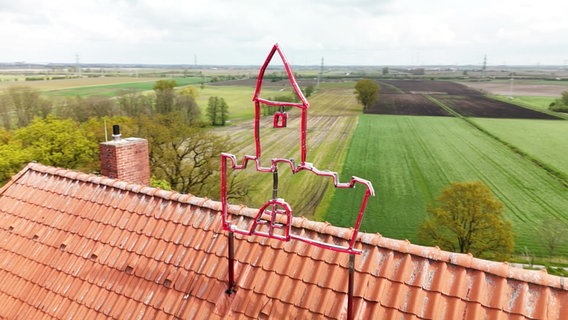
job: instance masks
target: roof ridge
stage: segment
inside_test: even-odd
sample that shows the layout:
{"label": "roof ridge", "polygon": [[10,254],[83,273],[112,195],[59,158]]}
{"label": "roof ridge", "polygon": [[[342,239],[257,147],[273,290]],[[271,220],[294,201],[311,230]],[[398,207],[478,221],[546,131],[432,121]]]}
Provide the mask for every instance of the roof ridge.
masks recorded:
{"label": "roof ridge", "polygon": [[[527,270],[511,266],[508,262],[498,262],[477,258],[470,254],[457,253],[443,250],[437,247],[424,246],[413,244],[408,240],[401,240],[384,237],[379,233],[358,232],[357,243],[380,247],[437,261],[442,261],[469,269],[478,270],[505,278],[509,278],[541,285],[559,288],[564,290],[568,289],[568,280],[563,277],[548,274],[545,270]],[[183,194],[176,191],[170,191],[148,186],[136,184],[93,174],[89,174],[67,169],[48,166],[38,163],[29,163],[26,167],[13,177],[4,187],[0,188],[0,194],[23,175],[30,170],[59,176],[81,181],[104,185],[115,188],[197,206],[214,210],[220,213],[222,208],[221,202],[204,197],[200,197],[190,194]],[[346,240],[351,240],[352,228],[340,227],[335,226],[326,221],[322,222],[310,220],[304,217],[293,217],[291,223],[293,227],[308,230]],[[243,205],[229,205],[229,213],[236,215],[252,218],[256,216],[258,209],[250,208]]]}
{"label": "roof ridge", "polygon": [[19,172],[12,176],[11,177],[10,179],[4,186],[0,187],[0,194],[1,196],[4,192],[6,190],[20,178],[33,166],[31,165],[38,164],[34,162],[30,162],[22,169]]}

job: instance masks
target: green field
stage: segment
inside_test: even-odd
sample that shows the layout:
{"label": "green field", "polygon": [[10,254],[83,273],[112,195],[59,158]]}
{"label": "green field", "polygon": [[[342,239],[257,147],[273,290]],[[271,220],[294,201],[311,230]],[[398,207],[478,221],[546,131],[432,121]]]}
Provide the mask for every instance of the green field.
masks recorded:
{"label": "green field", "polygon": [[528,107],[533,109],[542,110],[549,110],[550,103],[554,102],[558,97],[542,96],[515,96],[514,99],[508,99],[508,102],[516,104],[521,106]]}
{"label": "green field", "polygon": [[538,161],[545,164],[552,169],[561,173],[568,179],[568,143],[566,143],[566,137],[568,137],[568,121],[548,120],[501,119],[476,118],[472,120],[481,127],[505,142],[514,146]]}
{"label": "green field", "polygon": [[[209,97],[216,96],[223,98],[229,107],[229,117],[230,121],[238,121],[254,118],[254,106],[252,99],[254,92],[254,88],[246,86],[214,86],[206,85],[203,89],[199,89],[199,95],[196,100],[197,103],[202,111],[203,115],[205,115]],[[265,96],[281,94],[282,93],[276,90],[262,89]]]}
{"label": "green field", "polygon": [[[425,217],[426,208],[449,182],[480,180],[486,183],[506,207],[506,216],[512,221],[516,235],[516,250],[520,252],[526,246],[532,252],[542,252],[542,247],[534,230],[546,216],[553,216],[568,223],[568,188],[541,168],[513,152],[506,146],[458,118],[370,115],[362,115],[352,140],[346,162],[342,171],[344,179],[351,175],[364,177],[372,181],[378,194],[369,204],[361,230],[380,233],[386,236],[401,239],[416,240],[416,229]],[[358,199],[337,192],[325,219],[337,225],[352,225],[352,217],[344,213],[358,206]],[[556,143],[541,146],[554,150]],[[494,125],[498,126],[498,121],[506,123],[510,120],[495,120]],[[563,248],[561,254],[568,255],[568,248]]]}
{"label": "green field", "polygon": [[514,99],[510,99],[508,96],[496,95],[490,95],[491,98],[513,104],[523,107],[547,113],[568,120],[568,114],[564,113],[550,111],[549,109],[550,104],[555,101],[559,97],[544,96],[515,96]]}
{"label": "green field", "polygon": [[[156,80],[151,81],[133,82],[129,82],[114,84],[86,86],[80,86],[72,88],[47,90],[43,92],[46,96],[61,97],[71,97],[80,96],[84,97],[93,96],[102,96],[111,97],[116,96],[123,90],[131,89],[141,91],[145,91],[152,90]],[[187,77],[185,78],[175,78],[170,80],[175,80],[178,87],[193,84],[199,84],[204,80],[200,77]]]}
{"label": "green field", "polygon": [[556,97],[544,96],[515,96],[512,100],[509,96],[497,95],[489,95],[491,98],[514,104],[528,108],[537,110],[546,111],[548,110],[550,103],[556,100]]}

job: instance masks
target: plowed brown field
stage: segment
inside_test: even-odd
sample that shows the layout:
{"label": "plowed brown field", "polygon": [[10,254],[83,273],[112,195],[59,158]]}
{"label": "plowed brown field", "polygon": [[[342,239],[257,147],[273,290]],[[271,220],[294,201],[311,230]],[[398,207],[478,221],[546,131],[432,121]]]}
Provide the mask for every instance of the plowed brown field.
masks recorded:
{"label": "plowed brown field", "polygon": [[365,113],[378,114],[409,115],[440,116],[452,116],[449,112],[428,98],[432,97],[454,111],[466,117],[507,118],[530,119],[557,119],[550,115],[504,102],[494,100],[484,96],[481,92],[458,83],[444,81],[424,80],[382,80],[378,82],[381,86],[381,91],[378,101]]}

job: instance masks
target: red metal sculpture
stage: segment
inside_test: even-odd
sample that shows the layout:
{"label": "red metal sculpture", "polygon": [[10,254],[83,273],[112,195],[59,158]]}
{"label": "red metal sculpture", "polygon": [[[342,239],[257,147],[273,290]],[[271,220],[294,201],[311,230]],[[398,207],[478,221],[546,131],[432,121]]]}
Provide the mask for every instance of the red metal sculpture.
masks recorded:
{"label": "red metal sculpture", "polygon": [[[221,154],[222,171],[221,176],[221,195],[223,222],[223,228],[228,231],[245,235],[258,235],[280,240],[287,241],[291,239],[303,241],[322,248],[354,254],[361,253],[354,246],[369,196],[375,195],[370,181],[356,177],[352,177],[349,182],[340,182],[337,173],[325,170],[319,170],[306,160],[307,111],[309,107],[309,103],[300,89],[289,65],[279,46],[275,44],[269,54],[261,68],[257,80],[253,100],[255,108],[254,129],[254,136],[256,152],[254,156],[246,154],[239,165],[236,157],[232,154],[226,153]],[[336,188],[353,188],[358,184],[366,188],[349,243],[344,246],[324,242],[292,233],[291,224],[293,213],[291,206],[283,199],[277,197],[278,164],[287,164],[293,174],[303,171],[311,172],[319,176],[331,178]],[[248,229],[241,229],[231,221],[228,208],[227,172],[229,168],[236,170],[242,170],[246,168],[249,161],[254,163],[256,171],[273,174],[275,187],[272,198],[267,201],[258,211],[254,220]],[[273,127],[278,128],[287,127],[287,113],[283,112],[284,107],[299,108],[301,113],[300,124],[300,147],[301,158],[299,164],[290,159],[280,158],[272,158],[269,167],[263,167],[260,162],[261,156],[260,126],[261,110],[261,103],[268,106],[281,107],[280,111],[275,114],[273,120]],[[300,102],[294,102],[272,101],[259,97],[265,72],[275,53],[279,55],[283,63],[291,85]]]}

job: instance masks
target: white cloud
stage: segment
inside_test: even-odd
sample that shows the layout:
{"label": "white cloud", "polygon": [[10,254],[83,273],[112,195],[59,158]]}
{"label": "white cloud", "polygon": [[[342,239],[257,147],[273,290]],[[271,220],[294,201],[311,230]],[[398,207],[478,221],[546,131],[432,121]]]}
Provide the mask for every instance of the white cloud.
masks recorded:
{"label": "white cloud", "polygon": [[111,0],[89,1],[56,0],[48,1],[20,0],[16,1],[0,1],[0,61],[60,62],[73,61],[76,53],[80,55],[83,62],[156,63],[192,63],[195,54],[201,64],[261,64],[272,43],[279,42],[293,63],[318,65],[322,55],[328,64],[432,64],[479,63],[486,53],[490,62],[531,63],[538,61],[542,63],[561,64],[563,59],[568,59],[567,22],[563,15],[568,11],[568,2],[551,0],[531,1],[520,0],[492,1],[488,0],[468,1],[435,0],[427,1],[395,0],[386,1],[366,0],[265,1],[259,0],[159,0]]}

